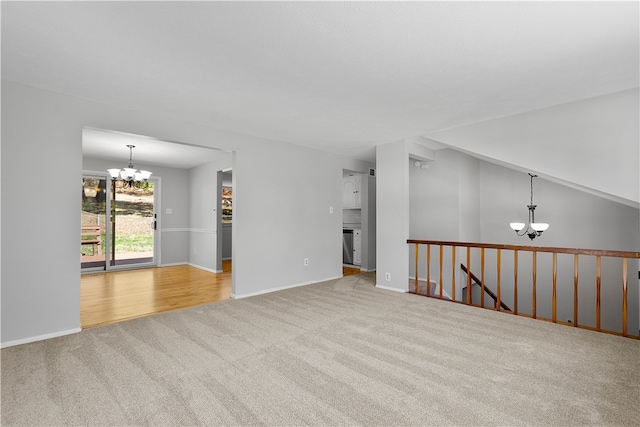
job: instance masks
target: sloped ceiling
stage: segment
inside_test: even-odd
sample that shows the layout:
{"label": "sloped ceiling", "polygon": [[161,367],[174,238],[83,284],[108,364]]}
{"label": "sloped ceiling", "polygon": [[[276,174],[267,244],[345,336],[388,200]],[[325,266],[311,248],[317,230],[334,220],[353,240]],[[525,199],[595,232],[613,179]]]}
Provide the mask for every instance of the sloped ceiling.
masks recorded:
{"label": "sloped ceiling", "polygon": [[640,207],[640,93],[638,88],[550,107],[434,133],[428,137],[474,156],[524,172],[533,172],[544,178],[634,207]]}
{"label": "sloped ceiling", "polygon": [[372,161],[375,145],[638,87],[638,2],[2,2],[2,78],[52,91],[252,135],[304,145]]}

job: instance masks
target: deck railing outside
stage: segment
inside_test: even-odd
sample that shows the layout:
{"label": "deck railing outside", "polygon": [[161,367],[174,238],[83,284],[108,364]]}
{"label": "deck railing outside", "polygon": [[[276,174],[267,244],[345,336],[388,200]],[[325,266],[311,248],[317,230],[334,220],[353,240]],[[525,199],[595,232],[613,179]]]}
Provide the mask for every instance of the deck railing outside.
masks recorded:
{"label": "deck railing outside", "polygon": [[[638,323],[629,324],[629,272],[633,271],[632,280],[633,286],[638,286],[637,276],[639,252],[527,246],[409,239],[407,243],[414,248],[415,271],[413,291],[417,293],[421,276],[427,282],[425,295],[443,299],[443,288],[449,284],[450,300],[476,306],[583,328],[637,338]],[[473,302],[473,285],[480,287],[479,304]],[[485,306],[485,295],[487,291],[495,301],[489,307]],[[608,329],[602,325],[604,317],[610,325],[616,323],[616,327]],[[530,307],[519,306],[519,299],[530,303]],[[512,310],[505,310],[505,296]],[[436,287],[435,295],[431,295],[431,285]],[[565,274],[559,278],[559,265]],[[590,313],[585,307],[593,308],[594,313]],[[456,296],[456,290],[465,294]],[[603,308],[603,296],[607,303]],[[580,306],[588,313],[580,312]],[[546,317],[541,310],[551,315]],[[629,260],[633,263],[630,271]],[[488,292],[490,285],[493,292]]]}

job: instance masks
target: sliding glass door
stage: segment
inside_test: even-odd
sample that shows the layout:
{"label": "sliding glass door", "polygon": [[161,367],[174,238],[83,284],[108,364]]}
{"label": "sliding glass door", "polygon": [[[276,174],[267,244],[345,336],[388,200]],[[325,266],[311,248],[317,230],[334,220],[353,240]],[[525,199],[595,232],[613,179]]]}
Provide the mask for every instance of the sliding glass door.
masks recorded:
{"label": "sliding glass door", "polygon": [[82,183],[81,233],[80,245],[81,259],[81,268],[85,269],[90,268],[105,268],[106,256],[107,217],[108,193],[107,185],[108,181],[106,177],[94,176],[83,176]]}
{"label": "sliding glass door", "polygon": [[124,181],[111,181],[111,227],[112,231],[110,245],[111,250],[110,257],[110,266],[118,266],[140,264],[154,264],[154,248],[156,221],[154,207],[154,191],[155,187],[153,182],[145,182],[138,186],[129,187]]}
{"label": "sliding glass door", "polygon": [[98,270],[156,265],[154,257],[156,240],[155,186],[153,182],[143,183],[139,186],[132,187],[121,181],[112,181],[109,177],[85,175],[82,181],[81,268],[85,269]]}

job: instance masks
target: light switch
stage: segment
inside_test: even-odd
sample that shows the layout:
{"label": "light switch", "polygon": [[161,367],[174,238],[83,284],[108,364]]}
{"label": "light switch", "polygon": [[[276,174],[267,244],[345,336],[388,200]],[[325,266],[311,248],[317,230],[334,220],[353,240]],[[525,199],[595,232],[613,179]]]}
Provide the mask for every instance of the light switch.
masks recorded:
{"label": "light switch", "polygon": [[329,213],[332,214],[334,213],[334,207],[332,206],[330,206]]}
{"label": "light switch", "polygon": [[172,214],[172,210],[171,208],[167,208],[165,211],[166,214]]}

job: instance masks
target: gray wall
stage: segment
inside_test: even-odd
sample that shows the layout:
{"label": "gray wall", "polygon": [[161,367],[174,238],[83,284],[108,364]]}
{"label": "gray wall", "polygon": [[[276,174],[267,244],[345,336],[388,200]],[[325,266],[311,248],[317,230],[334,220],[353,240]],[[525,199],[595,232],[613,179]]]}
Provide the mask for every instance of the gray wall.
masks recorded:
{"label": "gray wall", "polygon": [[208,163],[189,169],[188,173],[189,181],[188,191],[189,195],[189,249],[188,254],[189,264],[209,271],[218,272],[223,271],[218,259],[218,238],[222,238],[218,234],[222,231],[218,225],[218,207],[221,196],[218,171],[232,167],[232,157],[231,153],[220,152],[220,158]]}
{"label": "gray wall", "polygon": [[[376,193],[376,208],[377,212],[376,225],[377,245],[376,252],[377,256],[376,267],[376,286],[404,292],[407,288],[408,255],[406,240],[409,236],[409,190],[408,155],[404,141],[400,141],[376,146],[376,168],[377,172]],[[385,280],[388,273],[390,280]]]}
{"label": "gray wall", "polygon": [[[113,130],[235,152],[234,169],[234,192],[235,204],[233,294],[239,297],[342,276],[341,231],[341,182],[343,169],[366,170],[366,163],[297,146],[232,133],[168,118],[96,103],[8,82],[2,80],[2,210],[1,333],[3,347],[73,332],[80,330],[80,266],[78,260],[77,231],[80,220],[77,190],[82,174],[82,128],[87,127]],[[179,228],[186,225],[172,223],[182,205],[176,204],[171,219],[164,217],[162,227]],[[45,256],[38,256],[37,269],[33,264],[33,241]],[[162,245],[182,247],[184,242],[168,242],[163,234]],[[26,175],[22,172],[28,158],[28,166],[39,173]],[[310,257],[310,266],[303,267],[303,257]],[[334,206],[334,215],[329,215],[329,206]],[[169,185],[169,179],[163,179],[162,186]],[[46,227],[32,227],[45,221]],[[183,206],[188,206],[187,194]]]}

